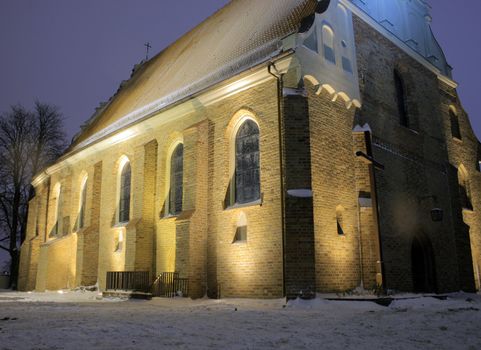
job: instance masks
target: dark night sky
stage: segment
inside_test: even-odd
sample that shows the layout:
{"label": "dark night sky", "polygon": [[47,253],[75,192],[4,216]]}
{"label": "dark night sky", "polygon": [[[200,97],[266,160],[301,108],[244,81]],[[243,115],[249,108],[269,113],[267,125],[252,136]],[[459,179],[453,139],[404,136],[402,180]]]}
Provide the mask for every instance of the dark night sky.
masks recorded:
{"label": "dark night sky", "polygon": [[[57,105],[65,116],[69,139],[77,132],[81,123],[90,117],[99,102],[107,100],[117,89],[121,81],[128,78],[133,66],[145,57],[144,43],[148,41],[153,47],[152,52],[156,53],[228,2],[227,0],[76,0],[0,0],[0,113],[8,110],[10,105],[19,103],[30,107],[35,99]],[[478,18],[481,11],[481,0],[427,0],[433,7],[433,29],[450,63],[454,68],[454,79],[460,83],[459,92],[464,106],[469,114],[476,133],[481,138],[481,99],[477,96],[481,74],[477,66],[481,61],[481,23]]]}
{"label": "dark night sky", "polygon": [[[37,99],[59,106],[66,118],[69,138],[79,130],[79,125],[91,115],[99,102],[107,100],[116,90],[121,81],[128,78],[132,67],[145,56],[143,43],[150,41],[155,54],[225,4],[228,0],[185,0],[181,1],[165,0],[84,0],[80,1],[66,0],[0,0],[0,112],[6,111],[11,104],[31,105],[33,100]],[[481,0],[428,0],[433,7],[433,28],[454,70],[454,79],[460,83],[459,91],[464,105],[470,116],[477,134],[481,137],[481,121],[478,114],[481,109],[481,99],[476,96],[481,75],[475,64],[481,61],[481,22],[477,19],[481,9]]]}

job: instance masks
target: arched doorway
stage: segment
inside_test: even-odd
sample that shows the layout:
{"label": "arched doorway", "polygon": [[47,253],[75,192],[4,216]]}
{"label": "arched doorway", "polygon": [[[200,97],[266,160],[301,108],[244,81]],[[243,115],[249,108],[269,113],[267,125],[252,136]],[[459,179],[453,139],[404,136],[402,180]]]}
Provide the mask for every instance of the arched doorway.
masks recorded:
{"label": "arched doorway", "polygon": [[411,253],[412,272],[413,284],[413,291],[416,293],[432,293],[436,291],[435,271],[434,258],[431,243],[427,237],[418,237],[413,238]]}

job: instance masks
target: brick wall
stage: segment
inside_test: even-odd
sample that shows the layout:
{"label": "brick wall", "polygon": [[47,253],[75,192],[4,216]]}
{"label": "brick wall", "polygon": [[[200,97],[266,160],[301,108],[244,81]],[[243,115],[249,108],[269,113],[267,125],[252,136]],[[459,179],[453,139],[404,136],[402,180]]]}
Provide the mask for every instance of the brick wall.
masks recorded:
{"label": "brick wall", "polygon": [[313,212],[313,197],[297,197],[288,191],[304,189],[311,190],[311,150],[309,110],[307,97],[300,95],[288,95],[283,98],[282,104],[283,122],[282,129],[284,182],[285,198],[284,216],[285,224],[285,252],[284,256],[285,262],[285,293],[289,298],[301,295],[309,297],[316,291],[315,274],[314,227]]}
{"label": "brick wall", "polygon": [[[463,229],[453,214],[451,208],[456,196],[451,174],[449,170],[449,155],[445,129],[446,117],[443,112],[438,78],[432,73],[358,18],[354,18],[359,70],[363,107],[356,116],[356,124],[368,123],[373,131],[374,157],[387,168],[383,171],[376,171],[378,191],[382,244],[387,287],[398,290],[413,290],[411,248],[414,237],[425,237],[431,243],[434,254],[437,290],[441,292],[457,290],[461,287],[469,290],[470,286],[460,272],[466,268],[470,253]],[[408,115],[411,121],[409,129],[400,125],[394,86],[394,69],[398,70],[405,83]],[[438,223],[431,221],[430,210],[434,207],[441,207],[445,213],[443,222]]]}
{"label": "brick wall", "polygon": [[[353,141],[352,132],[355,109],[348,110],[342,99],[332,103],[332,97],[325,91],[318,95],[314,86],[306,82],[309,99],[310,131],[312,163],[312,186],[314,197],[315,255],[316,271],[316,289],[321,292],[346,291],[354,288],[360,285],[358,214],[355,171],[356,161],[353,150]],[[338,206],[343,207],[343,235],[338,235],[336,212]]]}

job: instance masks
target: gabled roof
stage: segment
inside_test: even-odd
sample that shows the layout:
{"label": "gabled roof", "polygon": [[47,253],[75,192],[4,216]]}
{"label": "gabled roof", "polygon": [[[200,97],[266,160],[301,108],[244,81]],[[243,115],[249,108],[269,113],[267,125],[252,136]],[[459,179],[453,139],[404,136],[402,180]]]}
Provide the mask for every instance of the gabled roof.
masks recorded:
{"label": "gabled roof", "polygon": [[74,140],[71,147],[75,146],[121,118],[147,105],[160,101],[163,107],[189,96],[251,67],[278,51],[280,39],[297,30],[303,18],[315,12],[317,0],[234,0],[136,70],[129,81],[125,83],[108,104],[89,121],[84,129]]}

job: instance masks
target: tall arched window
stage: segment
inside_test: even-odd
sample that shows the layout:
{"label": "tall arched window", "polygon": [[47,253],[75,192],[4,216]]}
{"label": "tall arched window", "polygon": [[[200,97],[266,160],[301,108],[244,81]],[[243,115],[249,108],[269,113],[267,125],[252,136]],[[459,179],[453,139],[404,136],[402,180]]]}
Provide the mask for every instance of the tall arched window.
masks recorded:
{"label": "tall arched window", "polygon": [[324,55],[325,59],[335,64],[336,63],[334,47],[334,33],[332,29],[327,25],[323,25],[322,30],[322,39],[323,43]]}
{"label": "tall arched window", "polygon": [[399,121],[402,126],[409,127],[409,119],[406,106],[406,100],[405,85],[403,80],[401,76],[397,70],[394,70],[394,81],[396,97],[397,107],[399,115]]}
{"label": "tall arched window", "polygon": [[170,163],[170,178],[169,201],[169,215],[176,215],[182,212],[183,196],[183,144],[181,143],[176,146],[176,147],[172,153]]}
{"label": "tall arched window", "polygon": [[466,169],[461,165],[458,169],[458,181],[459,189],[460,203],[462,208],[465,209],[472,210],[473,208],[471,200],[471,196],[468,175]]}
{"label": "tall arched window", "polygon": [[340,53],[341,51],[341,61],[344,72],[345,71],[352,74],[353,70],[351,62],[351,55],[349,41],[349,37],[348,33],[350,32],[349,27],[349,23],[348,25],[349,19],[348,14],[346,9],[343,5],[339,3],[337,7],[338,22],[343,25],[339,25],[338,35],[341,39]]}
{"label": "tall arched window", "polygon": [[55,189],[56,197],[55,219],[55,225],[53,231],[54,235],[58,235],[62,234],[62,215],[63,197],[63,193],[62,188],[60,184],[57,184]]}
{"label": "tall arched window", "polygon": [[82,181],[81,186],[79,204],[78,225],[78,229],[80,229],[84,228],[85,224],[86,201],[87,193],[87,183],[88,179],[86,176]]}
{"label": "tall arched window", "polygon": [[131,188],[131,169],[130,162],[126,161],[121,169],[120,175],[119,200],[118,223],[124,223],[130,221],[130,210]]}
{"label": "tall arched window", "polygon": [[451,128],[452,137],[461,140],[461,134],[458,116],[454,109],[450,107],[449,111]]}
{"label": "tall arched window", "polygon": [[235,140],[235,202],[240,204],[247,203],[260,199],[260,173],[259,150],[259,129],[256,123],[252,120],[248,118],[240,127],[237,132]]}

